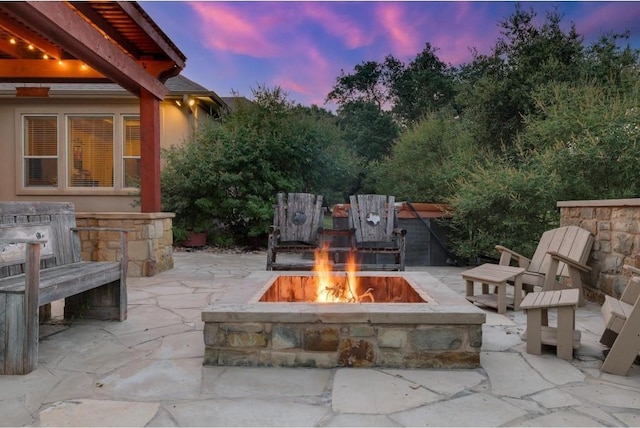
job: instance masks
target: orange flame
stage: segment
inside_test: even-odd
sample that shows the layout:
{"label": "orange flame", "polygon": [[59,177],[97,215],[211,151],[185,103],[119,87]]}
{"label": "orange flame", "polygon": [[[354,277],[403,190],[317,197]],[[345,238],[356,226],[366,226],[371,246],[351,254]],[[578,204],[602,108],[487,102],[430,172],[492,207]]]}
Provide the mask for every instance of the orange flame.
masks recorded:
{"label": "orange flame", "polygon": [[349,253],[347,260],[346,271],[346,276],[339,276],[334,274],[333,269],[333,264],[329,256],[328,246],[324,245],[322,248],[315,251],[315,263],[313,271],[316,273],[316,302],[352,302],[357,301],[357,279],[356,274],[357,266],[354,253]]}

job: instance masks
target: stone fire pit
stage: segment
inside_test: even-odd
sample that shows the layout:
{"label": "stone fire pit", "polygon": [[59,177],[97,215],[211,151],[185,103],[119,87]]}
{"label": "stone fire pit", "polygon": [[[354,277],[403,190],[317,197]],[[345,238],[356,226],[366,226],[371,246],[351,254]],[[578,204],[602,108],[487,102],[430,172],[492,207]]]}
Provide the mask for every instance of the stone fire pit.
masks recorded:
{"label": "stone fire pit", "polygon": [[227,365],[309,367],[366,367],[377,366],[401,368],[472,368],[480,366],[479,354],[482,342],[482,326],[486,317],[484,312],[425,272],[357,272],[361,285],[358,295],[368,292],[376,303],[307,303],[315,297],[316,290],[309,286],[315,274],[308,272],[280,272],[266,271],[252,273],[239,284],[229,287],[229,292],[203,312],[205,349],[204,364],[209,365]]}

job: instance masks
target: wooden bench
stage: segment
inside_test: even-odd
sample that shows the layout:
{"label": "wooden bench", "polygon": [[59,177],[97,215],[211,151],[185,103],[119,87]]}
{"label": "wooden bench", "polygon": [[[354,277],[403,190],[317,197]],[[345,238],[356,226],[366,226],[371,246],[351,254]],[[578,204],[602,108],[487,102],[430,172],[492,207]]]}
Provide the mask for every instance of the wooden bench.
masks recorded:
{"label": "wooden bench", "polygon": [[[0,207],[0,375],[27,374],[37,368],[40,312],[45,316],[51,302],[65,298],[64,318],[87,318],[123,321],[127,316],[127,301],[126,280],[128,259],[127,254],[127,232],[121,229],[105,228],[76,228],[74,206],[69,203],[24,202],[1,202]],[[106,234],[118,233],[120,237],[120,261],[115,262],[99,261],[81,261],[80,231],[91,233]]]}

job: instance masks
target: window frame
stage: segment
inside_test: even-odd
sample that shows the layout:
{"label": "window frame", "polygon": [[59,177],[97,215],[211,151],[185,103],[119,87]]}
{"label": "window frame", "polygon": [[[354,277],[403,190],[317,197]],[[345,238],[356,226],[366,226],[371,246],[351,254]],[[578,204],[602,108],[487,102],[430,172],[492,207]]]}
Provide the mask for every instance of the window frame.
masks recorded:
{"label": "window frame", "polygon": [[[111,110],[103,106],[68,105],[42,106],[21,107],[14,109],[14,120],[17,140],[20,145],[14,154],[16,160],[15,179],[15,195],[65,196],[85,196],[89,195],[104,196],[131,196],[133,187],[123,187],[123,129],[124,117],[140,117],[138,106],[120,105]],[[110,116],[113,120],[114,127],[113,134],[113,187],[89,187],[71,186],[69,179],[69,162],[73,162],[73,155],[69,153],[68,130],[68,117],[76,117],[79,116]],[[25,117],[31,116],[49,116],[57,118],[58,177],[57,186],[27,186],[25,178]]]}
{"label": "window frame", "polygon": [[[139,123],[139,128],[141,128],[140,123],[141,119],[140,114],[132,115],[134,114],[121,114],[121,120],[122,136],[121,140],[122,146],[122,155],[120,156],[121,162],[121,181],[123,189],[134,190],[139,188],[135,186],[126,186],[126,170],[125,163],[127,159],[137,159],[141,165],[141,151],[142,153],[141,147],[142,143],[140,137],[140,145],[139,149],[140,154],[136,156],[127,155],[125,146],[127,142],[126,133],[127,132],[126,121],[132,119],[136,119]],[[141,176],[139,175],[137,179],[140,180]]]}
{"label": "window frame", "polygon": [[[59,189],[59,183],[60,161],[61,156],[60,149],[60,120],[59,115],[55,114],[39,113],[41,114],[20,115],[20,161],[17,163],[19,171],[19,183],[21,187],[31,189],[50,189],[55,190]],[[27,155],[27,127],[26,125],[28,118],[36,118],[39,117],[48,117],[56,119],[56,156],[43,156]],[[57,173],[55,177],[57,179],[55,184],[47,185],[28,185],[26,159],[56,159],[56,167]]]}

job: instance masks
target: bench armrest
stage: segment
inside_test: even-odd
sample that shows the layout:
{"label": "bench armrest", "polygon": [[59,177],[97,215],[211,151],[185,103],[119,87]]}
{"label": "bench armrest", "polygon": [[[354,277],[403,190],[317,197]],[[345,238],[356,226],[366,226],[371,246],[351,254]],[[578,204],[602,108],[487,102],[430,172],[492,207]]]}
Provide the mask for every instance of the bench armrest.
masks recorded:
{"label": "bench armrest", "polygon": [[0,244],[13,244],[26,243],[24,244],[33,243],[37,243],[42,244],[48,242],[45,240],[21,239],[22,238],[0,238]]}
{"label": "bench armrest", "polygon": [[548,251],[547,253],[553,258],[565,263],[566,264],[571,267],[576,268],[584,272],[588,272],[592,270],[592,268],[584,264],[580,263],[561,254],[556,251]]}
{"label": "bench armrest", "polygon": [[495,247],[497,251],[501,253],[499,265],[509,265],[512,258],[517,259],[518,265],[519,267],[528,268],[532,260],[516,252],[505,247],[500,245],[496,245]]}

